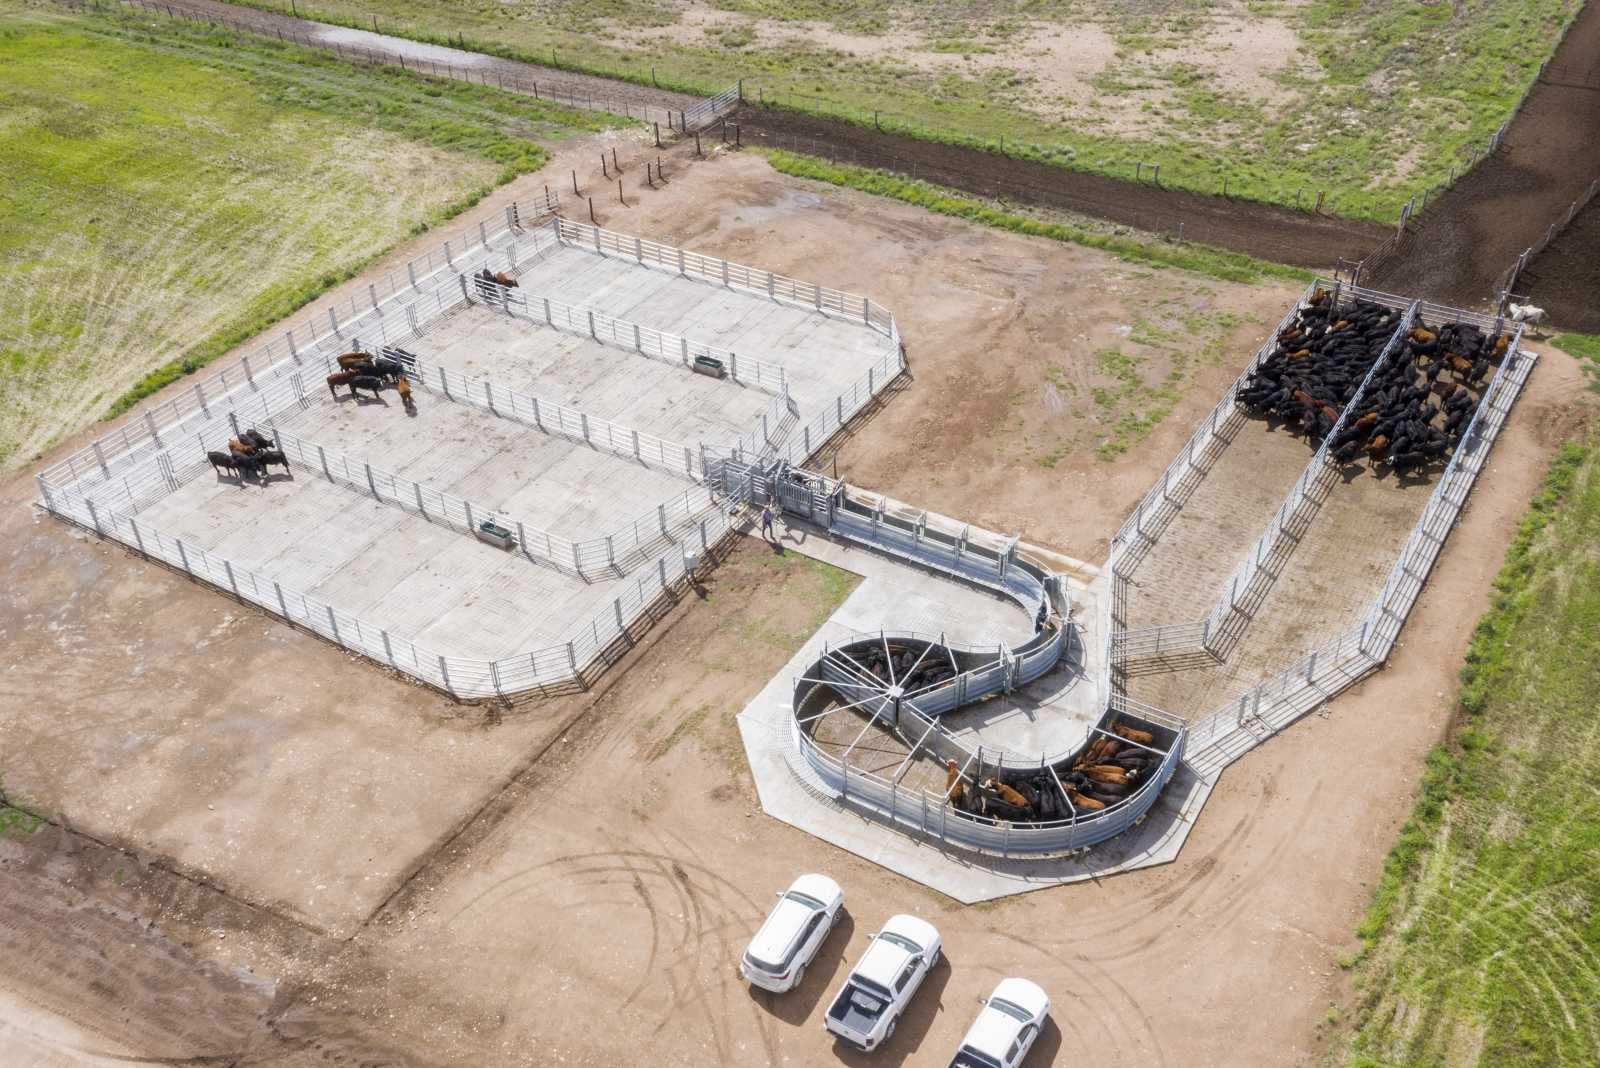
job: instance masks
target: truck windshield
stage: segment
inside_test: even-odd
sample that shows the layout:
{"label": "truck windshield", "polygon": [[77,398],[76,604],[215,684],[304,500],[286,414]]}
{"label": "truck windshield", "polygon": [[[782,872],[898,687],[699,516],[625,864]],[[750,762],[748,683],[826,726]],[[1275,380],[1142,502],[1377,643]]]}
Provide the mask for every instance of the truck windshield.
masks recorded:
{"label": "truck windshield", "polygon": [[999,1062],[987,1055],[967,1047],[963,1047],[956,1055],[948,1068],[1002,1068]]}

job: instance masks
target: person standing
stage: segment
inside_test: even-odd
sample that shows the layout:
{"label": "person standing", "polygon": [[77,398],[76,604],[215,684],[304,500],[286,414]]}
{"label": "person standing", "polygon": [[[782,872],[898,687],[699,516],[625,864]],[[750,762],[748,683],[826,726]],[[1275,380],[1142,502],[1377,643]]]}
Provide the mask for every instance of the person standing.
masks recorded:
{"label": "person standing", "polygon": [[774,516],[772,506],[769,502],[763,506],[761,517],[761,527],[762,535],[767,541],[777,541],[774,531]]}

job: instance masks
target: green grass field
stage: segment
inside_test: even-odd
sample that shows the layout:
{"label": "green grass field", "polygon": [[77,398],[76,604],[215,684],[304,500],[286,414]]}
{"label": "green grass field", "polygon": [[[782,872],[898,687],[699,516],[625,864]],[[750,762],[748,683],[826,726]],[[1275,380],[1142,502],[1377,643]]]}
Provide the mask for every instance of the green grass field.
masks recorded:
{"label": "green grass field", "polygon": [[1600,445],[1567,445],[1513,541],[1495,586],[1495,602],[1474,633],[1459,697],[1465,716],[1452,740],[1429,757],[1421,798],[1388,860],[1362,935],[1367,947],[1356,974],[1360,1001],[1343,1061],[1355,1068],[1386,1066],[1572,1066],[1600,1064]]}
{"label": "green grass field", "polygon": [[[1135,162],[1160,163],[1163,184],[1211,193],[1227,173],[1232,195],[1289,204],[1326,190],[1333,211],[1390,223],[1409,196],[1439,184],[1506,120],[1582,0],[1284,0],[733,0],[682,5],[658,0],[295,0],[300,14],[353,25],[438,42],[462,35],[470,48],[707,94],[744,78],[747,97],[881,125],[943,140],[1005,146],[1008,153],[1118,177],[1132,176]],[[244,0],[264,9],[289,10],[288,0]]]}
{"label": "green grass field", "polygon": [[599,123],[597,117],[537,106],[492,90],[362,70],[312,52],[265,43],[247,44],[164,19],[129,16],[72,17],[0,0],[0,391],[0,470],[25,462],[64,435],[191,371],[284,316],[395,244],[468,206],[501,182],[539,166],[547,156],[538,143]]}

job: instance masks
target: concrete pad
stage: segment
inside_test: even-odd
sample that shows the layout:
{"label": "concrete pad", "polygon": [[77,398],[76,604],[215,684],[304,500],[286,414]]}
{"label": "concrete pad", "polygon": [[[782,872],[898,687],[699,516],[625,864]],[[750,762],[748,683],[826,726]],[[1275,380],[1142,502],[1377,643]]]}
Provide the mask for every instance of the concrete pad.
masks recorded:
{"label": "concrete pad", "polygon": [[[969,903],[1172,861],[1211,787],[1184,769],[1169,785],[1140,826],[1072,858],[1012,859],[975,854],[891,826],[840,801],[811,774],[793,741],[793,684],[821,655],[825,645],[881,629],[920,630],[966,644],[1018,644],[1032,636],[1032,619],[1013,601],[862,548],[835,542],[810,524],[790,522],[779,542],[781,551],[797,551],[863,576],[860,585],[738,716],[738,724],[763,809],[770,815],[961,901]],[[945,715],[941,721],[967,744],[1019,754],[1058,754],[1081,745],[1102,712],[1094,679],[1104,670],[1099,605],[1108,584],[1092,567],[1068,560],[1064,573],[1073,605],[1074,642],[1059,668],[1027,686]]]}
{"label": "concrete pad", "polygon": [[[141,512],[140,522],[338,608],[438,653],[489,660],[557,645],[605,610],[630,580],[626,573],[592,576],[587,582],[518,553],[508,552],[344,484],[330,483],[314,465],[301,464],[288,476],[275,475],[262,486],[219,478],[209,469]],[[619,554],[659,536],[658,506],[680,505],[668,532],[681,539],[705,508],[693,482],[446,399],[439,393],[419,395],[415,418],[381,405],[336,402],[318,393],[306,408],[293,407],[276,425],[286,432],[371,461],[412,480],[575,541],[612,535]],[[353,459],[358,483],[365,460]]]}

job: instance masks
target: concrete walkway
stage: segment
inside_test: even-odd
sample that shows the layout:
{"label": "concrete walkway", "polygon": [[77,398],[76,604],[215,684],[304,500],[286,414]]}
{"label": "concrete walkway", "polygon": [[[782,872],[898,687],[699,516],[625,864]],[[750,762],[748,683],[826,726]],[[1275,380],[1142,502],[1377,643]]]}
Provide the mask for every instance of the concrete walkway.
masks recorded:
{"label": "concrete walkway", "polygon": [[[1032,636],[1032,620],[1012,601],[859,547],[833,540],[819,528],[797,521],[781,526],[774,552],[797,552],[862,576],[860,585],[737,717],[763,810],[782,821],[966,903],[1173,861],[1211,787],[1180,770],[1141,826],[1075,857],[1025,860],[979,856],[881,822],[843,804],[810,776],[793,738],[792,692],[802,672],[822,655],[824,645],[881,629],[920,630],[970,644],[1018,643]],[[1098,606],[1106,585],[1094,567],[1025,545],[1028,552],[1047,558],[1065,574],[1073,606],[1074,639],[1060,667],[1028,686],[944,717],[945,724],[970,744],[1019,753],[1059,753],[1079,746],[1102,712],[1095,681],[1105,670]]]}

